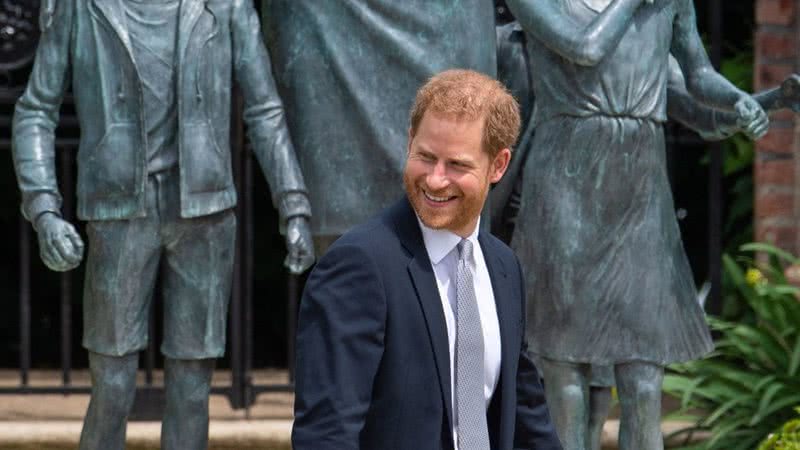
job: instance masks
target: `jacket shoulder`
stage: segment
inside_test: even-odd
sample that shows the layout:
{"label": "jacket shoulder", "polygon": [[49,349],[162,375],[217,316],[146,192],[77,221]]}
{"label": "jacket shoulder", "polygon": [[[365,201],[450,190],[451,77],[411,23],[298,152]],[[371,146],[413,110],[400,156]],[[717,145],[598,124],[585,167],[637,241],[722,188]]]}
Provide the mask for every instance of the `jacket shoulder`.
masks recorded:
{"label": "jacket shoulder", "polygon": [[513,261],[515,264],[517,260],[515,253],[509,246],[493,235],[487,232],[481,233],[481,237],[484,241],[489,251],[493,252],[503,260]]}
{"label": "jacket shoulder", "polygon": [[346,245],[362,248],[366,253],[379,255],[385,251],[387,246],[394,242],[399,242],[396,234],[383,219],[379,216],[371,219],[352,228],[338,239],[331,247]]}

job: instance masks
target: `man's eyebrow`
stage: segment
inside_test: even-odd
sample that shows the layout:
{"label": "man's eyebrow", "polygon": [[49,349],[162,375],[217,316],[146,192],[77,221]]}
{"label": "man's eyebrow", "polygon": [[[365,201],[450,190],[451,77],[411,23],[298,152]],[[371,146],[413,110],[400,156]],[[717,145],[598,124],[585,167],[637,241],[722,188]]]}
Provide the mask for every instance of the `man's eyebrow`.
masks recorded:
{"label": "man's eyebrow", "polygon": [[416,152],[428,156],[435,156],[433,152],[423,144],[418,144],[416,147]]}
{"label": "man's eyebrow", "polygon": [[473,160],[473,159],[467,156],[456,156],[448,159],[449,161],[467,165],[472,165],[474,161]]}

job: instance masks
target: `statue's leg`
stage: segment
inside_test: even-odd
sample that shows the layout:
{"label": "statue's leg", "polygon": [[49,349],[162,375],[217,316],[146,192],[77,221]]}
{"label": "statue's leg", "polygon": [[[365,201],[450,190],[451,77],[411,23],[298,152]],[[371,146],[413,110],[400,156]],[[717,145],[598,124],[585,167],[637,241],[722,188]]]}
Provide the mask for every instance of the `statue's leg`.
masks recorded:
{"label": "statue's leg", "polygon": [[612,387],[590,386],[590,393],[589,432],[590,450],[601,450],[602,434],[603,428],[611,407],[612,399]]}
{"label": "statue's leg", "polygon": [[588,437],[589,389],[588,381],[589,373],[589,365],[550,360],[542,357],[540,364],[544,380],[545,394],[550,413],[564,450],[588,450],[589,441]]}
{"label": "statue's leg", "polygon": [[162,426],[161,443],[162,450],[205,450],[208,444],[209,399],[211,380],[215,363],[215,359],[185,360],[165,358],[165,367],[166,404]]}
{"label": "statue's leg", "polygon": [[591,450],[601,450],[602,434],[603,428],[609,414],[612,402],[612,388],[615,384],[614,379],[614,369],[612,365],[604,365],[595,364],[591,365],[590,388],[589,436]]}
{"label": "statue's leg", "polygon": [[136,385],[135,381],[138,362],[138,353],[121,356],[108,356],[90,352],[89,361],[92,384],[91,398],[81,434],[79,450],[124,450],[125,444],[127,419],[133,404]]}
{"label": "statue's leg", "polygon": [[615,366],[615,373],[621,407],[621,416],[619,438],[619,450],[663,450],[663,439],[660,426],[661,412],[661,390],[664,372],[664,368],[654,364],[638,362],[619,364]]}
{"label": "statue's leg", "polygon": [[215,358],[224,355],[228,301],[231,295],[236,231],[236,219],[233,209],[195,218],[180,218],[179,210],[178,180],[174,173],[162,182],[162,233],[165,245],[161,271],[164,311],[162,353],[165,357],[165,381],[167,402],[162,425],[162,450],[202,450],[208,447],[208,399]]}
{"label": "statue's leg", "polygon": [[135,394],[135,378],[138,361],[138,351],[147,347],[149,314],[152,290],[156,279],[160,253],[156,225],[151,216],[147,218],[124,220],[90,221],[86,227],[88,238],[87,262],[83,301],[83,346],[88,349],[92,387],[91,400],[85,419],[80,442],[80,450],[120,450],[125,448],[125,427]]}

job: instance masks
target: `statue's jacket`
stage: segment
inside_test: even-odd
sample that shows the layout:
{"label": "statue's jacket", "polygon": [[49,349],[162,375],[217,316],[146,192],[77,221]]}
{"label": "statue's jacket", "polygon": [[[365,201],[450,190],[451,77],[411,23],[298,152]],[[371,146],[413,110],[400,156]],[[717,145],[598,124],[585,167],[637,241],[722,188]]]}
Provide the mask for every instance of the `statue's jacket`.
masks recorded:
{"label": "statue's jacket", "polygon": [[[23,198],[23,214],[31,221],[46,210],[58,213],[62,201],[56,183],[54,137],[60,104],[67,88],[71,85],[81,131],[78,155],[77,216],[85,220],[126,219],[145,216],[145,189],[147,178],[147,141],[141,82],[124,18],[123,0],[57,0],[51,20],[43,21],[43,32],[27,89],[17,103],[13,123],[13,149],[15,166]],[[272,78],[269,57],[261,39],[259,21],[250,0],[183,0],[180,7],[176,48],[179,171],[181,217],[197,217],[228,209],[237,203],[231,168],[230,130],[232,75],[238,82],[244,97],[244,118],[253,147],[271,188],[273,203],[278,207],[281,218],[310,214],[303,180],[285,122],[283,107]]]}

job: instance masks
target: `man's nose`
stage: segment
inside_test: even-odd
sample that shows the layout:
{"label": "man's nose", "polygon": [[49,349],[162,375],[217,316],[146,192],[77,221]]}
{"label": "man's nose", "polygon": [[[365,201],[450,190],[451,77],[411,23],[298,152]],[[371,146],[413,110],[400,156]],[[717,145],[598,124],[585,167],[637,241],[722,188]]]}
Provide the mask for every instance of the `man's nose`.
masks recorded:
{"label": "man's nose", "polygon": [[434,190],[438,190],[446,188],[450,183],[447,173],[446,165],[440,162],[435,165],[432,170],[428,175],[426,183],[430,189]]}

